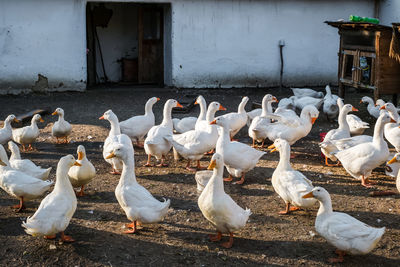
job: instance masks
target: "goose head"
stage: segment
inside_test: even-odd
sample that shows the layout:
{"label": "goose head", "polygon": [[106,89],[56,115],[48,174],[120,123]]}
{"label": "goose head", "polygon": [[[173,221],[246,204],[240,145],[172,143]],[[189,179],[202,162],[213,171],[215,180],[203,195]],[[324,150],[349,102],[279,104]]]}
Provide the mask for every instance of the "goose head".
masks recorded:
{"label": "goose head", "polygon": [[322,202],[324,202],[329,199],[330,199],[330,196],[328,191],[322,187],[317,186],[319,187],[314,187],[314,189],[310,192],[304,195],[302,198],[314,198]]}
{"label": "goose head", "polygon": [[278,139],[275,140],[273,144],[268,147],[268,149],[271,149],[270,153],[277,151],[284,151],[289,145],[289,144],[286,140],[278,138]]}
{"label": "goose head", "polygon": [[32,119],[32,122],[44,122],[44,121],[41,116],[40,114],[35,114]]}
{"label": "goose head", "polygon": [[213,170],[214,168],[219,169],[224,167],[224,165],[223,156],[221,154],[217,153],[215,153],[212,157],[209,165],[207,169],[209,170]]}
{"label": "goose head", "polygon": [[308,105],[304,107],[301,113],[301,117],[307,116],[311,119],[311,123],[314,124],[319,115],[319,111],[318,110],[315,106],[311,105]]}
{"label": "goose head", "polygon": [[165,104],[165,108],[171,109],[175,107],[178,107],[183,108],[183,107],[178,101],[173,99],[168,99],[170,100],[167,100]]}
{"label": "goose head", "polygon": [[269,102],[277,102],[277,103],[279,102],[276,97],[270,94],[267,94],[263,97],[262,102],[262,103],[266,103],[265,104]]}
{"label": "goose head", "polygon": [[363,103],[374,104],[373,100],[371,100],[373,99],[367,96],[365,96],[361,98],[360,103]]}
{"label": "goose head", "polygon": [[342,107],[341,111],[342,109],[342,112],[346,112],[344,113],[346,114],[352,111],[357,111],[359,110],[355,108],[350,104],[346,104]]}
{"label": "goose head", "polygon": [[85,147],[83,145],[79,145],[77,149],[78,160],[82,160],[85,156],[86,158],[86,154]]}
{"label": "goose head", "polygon": [[128,148],[122,144],[116,144],[113,148],[112,152],[108,155],[107,154],[106,159],[110,159],[115,157],[120,159],[124,161],[128,158],[130,154]]}
{"label": "goose head", "polygon": [[16,116],[14,114],[10,114],[10,116],[9,114],[5,120],[5,122],[10,123],[13,121],[15,122],[19,122],[19,120],[17,120]]}
{"label": "goose head", "polygon": [[245,106],[249,100],[249,97],[246,96],[242,98],[240,105],[241,105]]}
{"label": "goose head", "polygon": [[392,103],[388,102],[389,103],[386,103],[380,107],[380,110],[383,110],[384,109],[388,111],[389,112],[391,112],[396,113],[397,111],[396,107]]}
{"label": "goose head", "polygon": [[70,154],[61,158],[57,166],[57,169],[67,169],[67,170],[73,166],[81,166],[81,164],[75,160],[74,156]]}
{"label": "goose head", "polygon": [[195,104],[194,102],[195,105],[199,104],[200,106],[200,104],[205,102],[205,100],[203,96],[201,95],[199,95],[196,99]]}
{"label": "goose head", "polygon": [[208,107],[208,109],[214,112],[215,111],[221,110],[224,111],[226,110],[226,108],[222,106],[219,102],[214,101],[210,103]]}
{"label": "goose head", "polygon": [[56,110],[51,114],[54,115],[58,115],[63,117],[64,115],[64,110],[61,108],[56,108]]}
{"label": "goose head", "polygon": [[111,110],[107,110],[99,119],[100,120],[105,120],[103,119],[110,121],[118,121],[118,119],[115,113],[110,109]]}
{"label": "goose head", "polygon": [[385,101],[381,99],[378,99],[375,104],[375,106],[382,107],[384,104],[385,106]]}
{"label": "goose head", "polygon": [[400,162],[400,153],[396,153],[393,158],[389,161],[388,160],[387,165],[391,164],[395,162]]}
{"label": "goose head", "polygon": [[161,99],[157,97],[150,97],[152,98],[148,99],[147,103],[148,101],[148,103],[153,105]]}
{"label": "goose head", "polygon": [[210,121],[210,125],[214,125],[213,124],[220,126],[224,128],[229,128],[229,123],[227,119],[223,117],[219,117],[217,118],[211,122]]}

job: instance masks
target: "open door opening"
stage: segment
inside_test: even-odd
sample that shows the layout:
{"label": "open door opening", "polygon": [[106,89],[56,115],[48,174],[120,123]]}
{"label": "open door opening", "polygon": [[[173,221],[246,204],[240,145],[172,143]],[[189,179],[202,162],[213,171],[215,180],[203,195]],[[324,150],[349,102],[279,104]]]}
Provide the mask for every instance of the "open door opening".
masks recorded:
{"label": "open door opening", "polygon": [[127,84],[132,85],[139,84],[154,84],[159,86],[163,86],[165,73],[164,66],[164,58],[169,51],[165,52],[167,46],[165,43],[165,27],[165,13],[169,13],[169,4],[147,4],[108,2],[88,2],[86,9],[87,47],[87,84],[88,88],[102,84]]}

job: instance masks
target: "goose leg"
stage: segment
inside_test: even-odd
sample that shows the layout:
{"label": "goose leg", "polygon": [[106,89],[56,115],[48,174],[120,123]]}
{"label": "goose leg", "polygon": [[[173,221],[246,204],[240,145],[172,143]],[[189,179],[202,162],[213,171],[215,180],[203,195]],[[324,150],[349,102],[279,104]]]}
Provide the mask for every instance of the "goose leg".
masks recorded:
{"label": "goose leg", "polygon": [[220,241],[222,237],[222,233],[221,232],[217,232],[217,234],[215,235],[210,234],[209,237],[210,241],[215,242]]}
{"label": "goose leg", "polygon": [[156,165],[158,167],[168,167],[168,164],[165,163],[165,156],[163,155],[161,159],[161,160],[160,164]]}
{"label": "goose leg", "polygon": [[286,215],[290,213],[290,203],[286,203],[286,209],[282,211],[279,212],[279,214],[284,215]]}
{"label": "goose leg", "polygon": [[223,180],[228,182],[232,181],[233,177],[232,179],[232,175],[229,174],[228,178],[224,178]]}
{"label": "goose leg", "polygon": [[233,244],[233,234],[231,233],[229,233],[229,241],[221,244],[221,246],[223,246],[225,248],[231,248]]}
{"label": "goose leg", "polygon": [[206,155],[211,155],[215,153],[215,149],[210,150],[209,152],[203,153]]}
{"label": "goose leg", "polygon": [[328,262],[329,261],[331,263],[340,263],[344,261],[344,255],[347,254],[343,251],[337,249],[335,252],[338,256],[338,258],[329,258]]}
{"label": "goose leg", "polygon": [[233,183],[236,184],[243,184],[245,180],[245,173],[242,174],[244,175],[242,175],[240,180]]}
{"label": "goose leg", "polygon": [[148,154],[148,158],[147,163],[143,166],[148,167],[152,167],[153,165],[151,163],[151,154]]}
{"label": "goose leg", "polygon": [[118,171],[113,167],[111,172],[109,173],[115,175],[119,175],[122,173]]}
{"label": "goose leg", "polygon": [[253,148],[256,147],[255,143],[255,139],[251,139],[254,140],[252,142],[252,146]]}
{"label": "goose leg", "polygon": [[337,164],[330,164],[328,160],[328,157],[325,156],[325,165],[331,167],[340,166],[340,163],[339,160]]}
{"label": "goose leg", "polygon": [[262,148],[264,147],[264,145],[265,139],[261,142],[263,143],[259,146],[257,147]]}
{"label": "goose leg", "polygon": [[76,193],[76,195],[81,197],[84,196],[84,184],[83,186],[82,184],[81,189],[80,191]]}
{"label": "goose leg", "polygon": [[373,187],[372,186],[369,182],[368,184],[368,179],[365,178],[364,175],[362,175],[361,180],[361,185],[367,188]]}
{"label": "goose leg", "polygon": [[64,234],[64,232],[61,232],[61,240],[64,242],[74,242],[75,240],[70,236]]}
{"label": "goose leg", "polygon": [[67,135],[66,137],[63,138],[65,138],[64,143],[67,144],[69,143]]}
{"label": "goose leg", "polygon": [[132,234],[136,232],[137,230],[137,221],[132,222],[134,223],[128,224],[125,226],[132,229],[129,229],[123,233],[130,234]]}
{"label": "goose leg", "polygon": [[197,170],[203,170],[207,168],[201,166],[200,164],[200,160],[197,160]]}
{"label": "goose leg", "polygon": [[136,142],[136,146],[139,148],[144,148],[144,144],[142,144],[139,140]]}
{"label": "goose leg", "polygon": [[56,238],[56,234],[52,235],[44,236],[45,239],[50,239],[48,240],[55,239]]}
{"label": "goose leg", "polygon": [[185,168],[190,171],[195,172],[196,172],[196,169],[191,167],[190,168],[191,162],[191,161],[189,158],[187,164]]}
{"label": "goose leg", "polygon": [[10,208],[16,209],[16,212],[20,212],[26,208],[24,204],[24,201],[22,196],[20,199],[19,197],[20,203],[17,205],[15,205]]}

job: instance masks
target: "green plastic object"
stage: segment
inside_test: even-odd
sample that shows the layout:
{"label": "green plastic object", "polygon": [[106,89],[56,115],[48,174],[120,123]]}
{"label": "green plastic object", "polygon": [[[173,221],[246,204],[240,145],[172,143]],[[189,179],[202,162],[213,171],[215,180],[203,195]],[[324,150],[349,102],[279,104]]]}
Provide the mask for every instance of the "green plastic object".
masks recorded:
{"label": "green plastic object", "polygon": [[363,17],[352,15],[350,15],[349,20],[353,22],[364,22],[376,24],[379,24],[379,19],[375,18]]}

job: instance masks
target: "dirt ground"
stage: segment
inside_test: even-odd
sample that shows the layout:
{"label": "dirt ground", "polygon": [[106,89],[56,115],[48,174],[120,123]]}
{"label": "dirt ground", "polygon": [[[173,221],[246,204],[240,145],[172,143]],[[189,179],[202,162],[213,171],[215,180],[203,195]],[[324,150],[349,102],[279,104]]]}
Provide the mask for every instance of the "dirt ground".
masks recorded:
{"label": "dirt ground", "polygon": [[[65,244],[27,235],[21,226],[21,222],[34,213],[42,199],[27,202],[27,209],[21,213],[16,213],[9,208],[18,202],[0,190],[0,265],[15,266],[27,265],[42,266],[58,265],[63,266],[118,266],[129,265],[168,266],[251,265],[286,266],[291,265],[322,266],[329,265],[327,258],[335,256],[333,247],[315,232],[314,225],[318,204],[311,209],[298,211],[288,215],[277,215],[284,207],[284,203],[272,188],[271,177],[279,157],[279,153],[269,153],[263,157],[255,169],[247,174],[245,184],[240,186],[225,182],[225,190],[240,206],[250,208],[253,214],[245,228],[236,234],[233,247],[229,249],[222,248],[219,243],[209,242],[207,234],[216,231],[202,215],[197,205],[198,196],[194,174],[184,169],[185,162],[173,162],[172,152],[168,158],[170,168],[143,167],[146,157],[143,149],[135,149],[136,174],[140,183],[159,199],[163,197],[171,199],[171,210],[160,224],[146,226],[137,234],[132,235],[122,234],[124,225],[128,220],[116,201],[114,190],[120,177],[109,174],[110,166],[102,159],[102,144],[108,133],[109,122],[97,120],[107,109],[112,109],[121,120],[144,112],[144,103],[149,97],[156,96],[162,100],[154,106],[157,124],[162,120],[162,108],[165,101],[172,97],[185,104],[199,94],[203,95],[208,103],[215,100],[228,108],[228,112],[236,110],[242,96],[247,95],[251,101],[260,101],[265,93],[271,93],[280,98],[289,94],[288,89],[192,90],[142,88],[104,88],[81,93],[57,93],[45,95],[0,96],[0,119],[12,113],[19,115],[36,108],[48,108],[52,110],[61,106],[65,111],[65,118],[73,124],[72,144],[56,145],[50,133],[51,125],[56,118],[50,115],[44,116],[45,123],[39,123],[42,133],[36,145],[38,151],[22,153],[22,157],[30,159],[44,167],[52,166],[51,179],[55,179],[55,169],[58,159],[65,154],[76,154],[76,147],[82,143],[86,148],[88,157],[96,167],[97,175],[87,188],[87,195],[78,199],[78,207],[66,231],[77,242]],[[295,144],[291,149],[299,154],[292,162],[293,167],[301,171],[317,185],[325,187],[331,194],[334,210],[346,212],[372,226],[388,228],[376,249],[371,254],[363,256],[346,256],[344,266],[400,266],[400,196],[372,198],[367,193],[377,189],[395,189],[395,180],[385,175],[383,166],[373,172],[372,180],[378,183],[374,190],[364,188],[340,167],[324,167],[318,146],[319,134],[337,126],[331,123],[321,114],[309,135]],[[357,114],[374,125],[373,121],[367,114],[365,106],[359,104],[362,93],[354,92],[346,96],[345,102],[354,104],[361,111]],[[250,143],[246,126],[238,135],[241,142]],[[172,114],[176,117],[199,114],[197,106],[188,114]],[[207,166],[211,156],[204,156],[202,166]],[[251,103],[245,109],[251,110]],[[372,128],[366,132],[372,135]]]}

